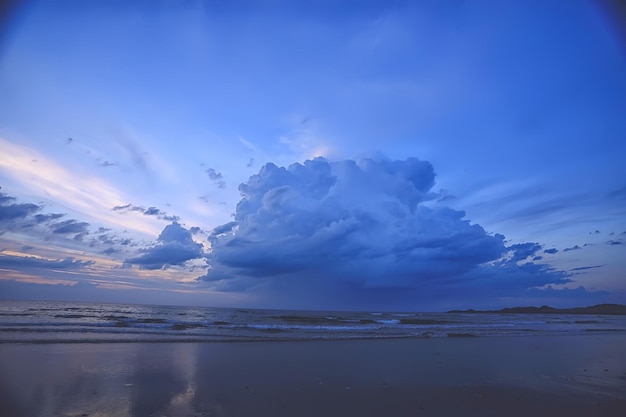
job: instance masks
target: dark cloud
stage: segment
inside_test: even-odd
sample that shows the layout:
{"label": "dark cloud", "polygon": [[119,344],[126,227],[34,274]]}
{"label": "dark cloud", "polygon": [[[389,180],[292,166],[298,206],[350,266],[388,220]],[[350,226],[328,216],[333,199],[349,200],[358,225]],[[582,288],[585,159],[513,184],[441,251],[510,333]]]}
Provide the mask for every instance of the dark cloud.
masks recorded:
{"label": "dark cloud", "polygon": [[246,167],[251,167],[253,166],[255,161],[254,158],[251,157],[248,162],[247,161]]}
{"label": "dark cloud", "polygon": [[563,252],[571,251],[574,250],[578,250],[583,249],[578,245],[576,245],[571,247],[565,248],[564,247]]}
{"label": "dark cloud", "polygon": [[57,269],[69,270],[80,269],[94,264],[94,261],[85,261],[75,260],[70,257],[60,260],[50,260],[42,258],[27,256],[27,257],[7,255],[0,255],[0,267],[13,268],[34,268]]}
{"label": "dark cloud", "polygon": [[49,214],[38,214],[34,216],[34,219],[36,223],[43,223],[56,220],[64,216],[65,216],[65,214],[57,213],[51,213]]}
{"label": "dark cloud", "polygon": [[119,166],[119,162],[112,162],[104,160],[98,160],[100,159],[96,160],[96,164],[101,167],[106,167]]}
{"label": "dark cloud", "polygon": [[204,172],[206,172],[210,179],[217,187],[222,189],[226,187],[226,183],[223,179],[223,174],[219,172],[218,172],[213,168],[209,168]]}
{"label": "dark cloud", "polygon": [[15,201],[15,197],[9,196],[3,193],[0,193],[0,205],[3,205]]}
{"label": "dark cloud", "polygon": [[89,223],[84,222],[80,222],[74,219],[70,219],[57,223],[51,225],[52,232],[58,234],[75,234],[84,235],[88,233]]}
{"label": "dark cloud", "polygon": [[110,247],[103,249],[103,253],[110,255],[122,252],[121,248],[116,249],[111,247],[130,246],[137,246],[138,244],[130,239],[125,238],[121,238],[117,235],[113,233],[110,233],[111,229],[100,227],[95,233],[89,244],[91,247],[106,246]]}
{"label": "dark cloud", "polygon": [[129,204],[119,206],[115,206],[111,209],[114,211],[124,212],[133,211],[138,211],[143,213],[145,209],[142,207],[138,206],[134,206],[129,203]]}
{"label": "dark cloud", "polygon": [[160,214],[161,213],[160,210],[155,207],[150,207],[144,211],[144,214],[147,215],[151,215],[155,216]]}
{"label": "dark cloud", "polygon": [[205,172],[207,173],[210,179],[214,181],[223,179],[223,175],[215,170],[214,168],[208,168]]}
{"label": "dark cloud", "polygon": [[587,266],[579,267],[571,269],[569,270],[572,271],[582,271],[592,269],[599,268],[605,265],[594,265],[592,266]]}
{"label": "dark cloud", "polygon": [[234,227],[237,226],[237,222],[230,222],[223,225],[218,226],[213,229],[211,233],[211,236],[217,236],[226,233],[231,232]]}
{"label": "dark cloud", "polygon": [[0,222],[10,220],[23,219],[40,210],[42,207],[38,205],[30,203],[15,203],[15,197],[9,196],[3,193],[0,193]]}
{"label": "dark cloud", "polygon": [[33,214],[43,208],[43,206],[30,203],[18,204],[13,202],[16,198],[0,194],[0,201],[5,204],[0,205],[0,223],[2,227],[0,230],[0,234],[8,230],[18,230],[30,233],[36,232],[39,237],[50,234],[61,235],[70,235],[75,241],[80,241],[89,234],[88,228],[89,223],[77,221],[73,219],[55,222],[66,215],[59,213]]}
{"label": "dark cloud", "polygon": [[150,216],[155,216],[160,219],[168,221],[178,221],[180,217],[173,215],[169,215],[165,212],[155,207],[144,208],[140,206],[136,206],[129,203],[125,205],[121,206],[116,206],[111,209],[120,213],[133,212],[139,212],[145,215]]}
{"label": "dark cloud", "polygon": [[542,252],[549,254],[554,254],[558,252],[558,249],[554,248],[549,248],[551,249],[546,249]]}
{"label": "dark cloud", "polygon": [[371,297],[394,297],[403,292],[414,297],[431,295],[445,287],[447,295],[469,283],[484,283],[485,292],[494,286],[515,290],[569,282],[567,274],[533,262],[520,263],[541,249],[541,244],[529,242],[505,247],[503,235],[489,235],[481,226],[464,219],[465,213],[434,203],[441,195],[431,192],[435,176],[431,163],[412,158],[402,161],[372,160],[329,162],[321,157],[284,168],[268,163],[239,188],[242,198],[237,206],[234,221],[215,228],[210,236],[212,252],[208,258],[211,270],[199,279],[217,288],[234,291],[248,289],[285,294],[317,294],[324,297],[349,298],[371,301]]}
{"label": "dark cloud", "polygon": [[110,256],[111,255],[118,253],[122,252],[121,251],[117,249],[112,248],[114,247],[110,247],[100,252],[102,253]]}
{"label": "dark cloud", "polygon": [[537,243],[531,242],[526,242],[528,243],[517,244],[510,246],[509,249],[513,252],[513,256],[511,259],[512,262],[516,262],[524,260],[530,257],[535,255],[535,253],[542,249],[541,245]]}
{"label": "dark cloud", "polygon": [[23,252],[27,252],[35,248],[33,247],[35,246],[29,245],[23,245],[21,248],[21,249]]}
{"label": "dark cloud", "polygon": [[610,240],[605,243],[608,245],[621,245],[624,243],[620,240]]}
{"label": "dark cloud", "polygon": [[157,245],[139,251],[139,256],[126,260],[125,263],[138,265],[140,268],[152,270],[157,269],[164,269],[169,266],[176,265],[180,266],[190,260],[204,257],[202,245],[193,241],[191,233],[177,222],[173,223],[165,227],[157,239]]}

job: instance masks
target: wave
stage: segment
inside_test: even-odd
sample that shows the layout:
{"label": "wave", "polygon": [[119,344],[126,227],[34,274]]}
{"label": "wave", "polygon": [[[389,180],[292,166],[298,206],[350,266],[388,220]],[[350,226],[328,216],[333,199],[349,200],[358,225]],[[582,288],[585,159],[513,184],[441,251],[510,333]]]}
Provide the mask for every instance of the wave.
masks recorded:
{"label": "wave", "polygon": [[442,337],[447,338],[584,334],[626,332],[626,318],[619,316],[604,316],[591,318],[552,315],[550,319],[529,320],[527,316],[495,314],[419,313],[357,312],[321,312],[185,307],[39,302],[12,302],[0,301],[0,343],[53,343],[60,340],[64,342],[122,343],[152,341],[156,340],[210,342],[218,341],[327,340]]}

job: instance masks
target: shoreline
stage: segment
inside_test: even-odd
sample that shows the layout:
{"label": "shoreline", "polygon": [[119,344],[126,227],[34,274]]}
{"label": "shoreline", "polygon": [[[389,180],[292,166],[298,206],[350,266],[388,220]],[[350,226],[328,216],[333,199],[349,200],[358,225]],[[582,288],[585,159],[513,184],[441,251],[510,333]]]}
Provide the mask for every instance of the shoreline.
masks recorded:
{"label": "shoreline", "polygon": [[515,337],[509,336],[461,338],[413,338],[391,339],[217,343],[211,342],[189,343],[168,342],[162,343],[0,344],[0,414],[18,417],[36,415],[74,416],[79,415],[118,416],[260,416],[430,415],[434,416],[475,415],[544,416],[566,413],[569,417],[595,415],[622,416],[626,410],[626,335],[584,335]]}
{"label": "shoreline", "polygon": [[299,338],[291,337],[287,338],[271,337],[247,338],[243,337],[237,338],[221,338],[217,336],[213,339],[206,337],[198,337],[170,336],[163,338],[158,335],[148,339],[145,334],[141,339],[108,338],[104,339],[49,339],[45,338],[37,339],[28,339],[0,340],[0,346],[7,345],[93,345],[141,344],[216,344],[297,343],[331,343],[367,341],[422,340],[475,339],[492,339],[557,338],[601,337],[606,336],[626,337],[626,331],[620,330],[585,330],[578,333],[548,334],[538,334],[476,335],[469,333],[461,333],[453,332],[443,336],[427,335],[371,336],[313,338],[309,337]]}

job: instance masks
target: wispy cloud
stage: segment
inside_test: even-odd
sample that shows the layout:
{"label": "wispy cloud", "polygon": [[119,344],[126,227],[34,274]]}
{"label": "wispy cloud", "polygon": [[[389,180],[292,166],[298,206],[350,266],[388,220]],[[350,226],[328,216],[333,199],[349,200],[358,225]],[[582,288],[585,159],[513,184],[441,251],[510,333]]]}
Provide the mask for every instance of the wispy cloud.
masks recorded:
{"label": "wispy cloud", "polygon": [[583,271],[598,268],[599,268],[605,265],[594,265],[592,266],[586,266],[574,268],[570,269],[570,271]]}
{"label": "wispy cloud", "polygon": [[149,216],[154,216],[160,219],[168,221],[178,221],[180,217],[173,215],[169,215],[165,212],[155,207],[150,207],[146,208],[139,206],[133,205],[129,203],[129,204],[117,206],[113,207],[112,210],[121,213],[134,212],[138,212],[144,215]]}
{"label": "wispy cloud", "polygon": [[7,255],[0,252],[0,268],[36,268],[55,269],[70,270],[81,269],[93,265],[95,261],[87,261],[75,260],[74,258],[56,259],[48,259],[32,256],[23,256]]}
{"label": "wispy cloud", "polygon": [[[124,200],[120,192],[113,186],[100,178],[81,172],[73,172],[42,155],[35,150],[0,138],[0,147],[4,150],[0,155],[0,170],[32,194],[43,194],[58,204],[72,209],[87,218],[97,219],[102,222],[121,226],[127,229],[154,235],[158,233],[158,226],[154,223],[127,219],[111,213],[110,207],[122,205]],[[37,162],[33,163],[34,158]]]}

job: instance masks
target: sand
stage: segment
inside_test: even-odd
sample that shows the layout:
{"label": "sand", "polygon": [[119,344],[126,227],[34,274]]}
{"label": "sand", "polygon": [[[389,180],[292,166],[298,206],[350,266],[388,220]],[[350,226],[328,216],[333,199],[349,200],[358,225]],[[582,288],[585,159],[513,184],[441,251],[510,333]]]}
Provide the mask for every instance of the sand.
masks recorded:
{"label": "sand", "polygon": [[350,416],[626,416],[626,335],[585,335],[567,336],[419,339],[312,342],[65,344],[0,344],[0,416],[13,416]]}

